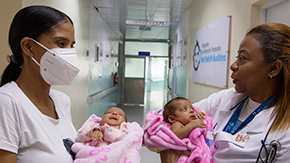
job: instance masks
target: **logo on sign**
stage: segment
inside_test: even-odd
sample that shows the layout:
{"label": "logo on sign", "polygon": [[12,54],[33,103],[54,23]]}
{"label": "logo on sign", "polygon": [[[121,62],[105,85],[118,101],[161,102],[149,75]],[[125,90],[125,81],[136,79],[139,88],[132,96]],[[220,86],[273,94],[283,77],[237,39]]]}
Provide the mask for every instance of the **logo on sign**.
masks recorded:
{"label": "logo on sign", "polygon": [[194,48],[193,61],[193,66],[195,70],[196,71],[197,71],[200,63],[201,53],[201,51],[198,40],[196,40],[196,44]]}

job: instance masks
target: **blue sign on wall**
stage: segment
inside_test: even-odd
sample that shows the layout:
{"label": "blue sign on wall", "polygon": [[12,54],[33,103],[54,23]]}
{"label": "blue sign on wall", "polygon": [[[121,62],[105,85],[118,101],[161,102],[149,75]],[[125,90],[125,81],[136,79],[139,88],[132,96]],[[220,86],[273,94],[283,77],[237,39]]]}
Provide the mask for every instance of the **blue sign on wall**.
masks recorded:
{"label": "blue sign on wall", "polygon": [[150,56],[150,52],[140,52],[139,50],[138,55],[145,56]]}

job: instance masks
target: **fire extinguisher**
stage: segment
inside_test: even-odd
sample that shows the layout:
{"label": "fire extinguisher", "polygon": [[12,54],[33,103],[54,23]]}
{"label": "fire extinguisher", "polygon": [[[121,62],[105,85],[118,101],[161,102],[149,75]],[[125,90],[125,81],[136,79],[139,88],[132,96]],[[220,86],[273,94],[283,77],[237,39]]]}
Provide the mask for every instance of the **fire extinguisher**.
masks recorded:
{"label": "fire extinguisher", "polygon": [[118,85],[118,74],[117,71],[114,75],[114,85]]}

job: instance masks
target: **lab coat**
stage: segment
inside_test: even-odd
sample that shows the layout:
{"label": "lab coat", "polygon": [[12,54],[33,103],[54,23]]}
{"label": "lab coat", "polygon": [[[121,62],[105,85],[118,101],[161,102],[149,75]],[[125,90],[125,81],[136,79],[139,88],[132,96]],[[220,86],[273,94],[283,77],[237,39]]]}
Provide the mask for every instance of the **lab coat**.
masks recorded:
{"label": "lab coat", "polygon": [[[236,105],[246,97],[241,94],[236,92],[234,88],[230,88],[211,95],[207,98],[199,102],[192,104],[205,112],[212,118],[212,122],[215,127],[214,130],[215,145],[214,162],[217,163],[254,163],[258,157],[261,145],[261,140],[265,140],[264,139],[274,119],[271,115],[274,107],[269,108],[262,111],[246,126],[240,131],[233,135],[226,132],[222,131],[237,107],[233,108]],[[273,140],[278,140],[281,145],[276,155],[276,163],[283,163],[290,162],[290,128],[288,131],[282,132],[269,133],[265,144],[269,144]],[[266,156],[265,152],[263,151],[261,155],[264,159]]]}

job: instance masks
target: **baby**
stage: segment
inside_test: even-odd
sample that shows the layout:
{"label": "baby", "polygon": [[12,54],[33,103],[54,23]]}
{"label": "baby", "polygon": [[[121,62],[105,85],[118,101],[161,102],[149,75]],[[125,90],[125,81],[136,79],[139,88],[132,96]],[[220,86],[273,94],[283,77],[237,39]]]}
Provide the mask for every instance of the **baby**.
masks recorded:
{"label": "baby", "polygon": [[140,162],[140,150],[141,148],[143,131],[139,124],[135,122],[127,122],[126,116],[125,112],[121,109],[117,107],[112,107],[107,110],[104,114],[102,118],[98,117],[94,114],[90,116],[80,129],[78,131],[76,141],[74,142],[68,139],[64,139],[64,144],[68,151],[72,156],[74,160],[74,163],[102,162],[118,163],[119,162]]}
{"label": "baby", "polygon": [[[108,145],[116,141],[119,141],[123,139],[128,133],[128,129],[126,123],[127,121],[125,112],[121,109],[116,107],[112,107],[107,110],[104,114],[101,120],[100,125],[94,122],[86,122],[78,131],[77,140],[78,142],[87,143],[92,146],[103,147]],[[91,115],[94,116],[96,115]]]}
{"label": "baby", "polygon": [[[202,163],[212,163],[213,161],[212,157],[214,150],[213,133],[213,129],[212,125],[211,118],[197,108],[193,106],[186,98],[178,97],[168,102],[164,107],[163,110],[155,111],[151,110],[146,116],[145,122],[143,125],[144,133],[143,140],[143,144],[150,150],[154,152],[158,152],[169,149],[181,151],[189,151],[191,155],[181,155],[178,159],[177,163],[185,163],[189,162]],[[164,157],[160,159],[163,161]]]}
{"label": "baby", "polygon": [[185,98],[179,97],[178,97],[169,101],[165,106],[163,112],[163,116],[165,121],[171,124],[170,128],[175,135],[180,139],[187,138],[193,129],[198,128],[196,127],[206,128],[206,124],[203,122],[205,114],[206,113],[200,112],[196,113],[190,102],[190,101]]}

